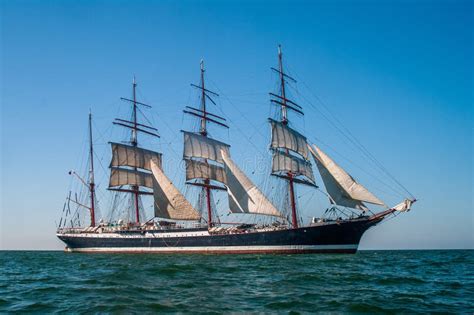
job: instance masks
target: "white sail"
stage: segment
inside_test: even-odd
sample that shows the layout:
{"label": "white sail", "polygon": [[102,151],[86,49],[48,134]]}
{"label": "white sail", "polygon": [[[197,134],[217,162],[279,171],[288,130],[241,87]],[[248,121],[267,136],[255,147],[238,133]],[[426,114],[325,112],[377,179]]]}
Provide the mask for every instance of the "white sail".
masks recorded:
{"label": "white sail", "polygon": [[270,119],[271,127],[272,131],[271,148],[274,149],[281,148],[290,150],[299,154],[307,160],[309,159],[309,155],[307,147],[306,137],[305,137],[296,131],[280,122]]}
{"label": "white sail", "polygon": [[153,188],[153,184],[151,174],[140,171],[133,170],[127,169],[123,169],[112,167],[110,176],[109,187],[115,187],[125,185],[133,185],[151,188]]}
{"label": "white sail", "polygon": [[153,184],[154,206],[155,217],[177,220],[200,220],[200,215],[198,211],[194,209],[190,203],[173,184],[160,168],[156,160],[151,160],[151,168],[153,176]]}
{"label": "white sail", "polygon": [[150,164],[150,160],[154,159],[158,164],[161,168],[161,154],[157,152],[152,151],[137,147],[116,143],[111,143],[112,149],[112,159],[109,167],[115,167],[124,166],[135,167],[144,169],[151,170]]}
{"label": "white sail", "polygon": [[252,213],[282,217],[282,215],[258,188],[238,167],[225,151],[221,151],[224,162],[227,180],[227,184],[229,199],[228,197],[230,210],[234,213]]}
{"label": "white sail", "polygon": [[362,202],[372,203],[378,205],[385,205],[384,203],[360,184],[324,153],[324,152],[314,145],[313,146],[307,145],[315,160],[328,193],[336,204],[349,207],[361,209]]}
{"label": "white sail", "polygon": [[345,207],[357,209],[365,211],[368,209],[361,201],[353,199],[346,192],[329,172],[327,168],[317,159],[315,157],[315,161],[320,173],[330,199],[331,203]]}
{"label": "white sail", "polygon": [[309,181],[311,185],[315,183],[314,175],[311,167],[311,163],[307,161],[292,155],[278,151],[273,152],[272,169],[272,173],[275,174],[281,172],[287,173],[290,172],[295,176],[305,176]]}
{"label": "white sail", "polygon": [[414,201],[409,199],[405,199],[405,200],[393,207],[391,208],[401,212],[410,211],[412,205]]}
{"label": "white sail", "polygon": [[193,157],[208,159],[223,163],[221,154],[221,150],[228,152],[230,146],[224,143],[201,135],[194,133],[184,131],[184,158],[189,159]]}
{"label": "white sail", "polygon": [[[202,162],[194,160],[185,160],[186,164],[186,180],[197,179],[209,179],[218,181],[225,184],[226,182],[226,175],[223,167],[212,164]],[[219,156],[221,156],[220,153],[219,151]]]}

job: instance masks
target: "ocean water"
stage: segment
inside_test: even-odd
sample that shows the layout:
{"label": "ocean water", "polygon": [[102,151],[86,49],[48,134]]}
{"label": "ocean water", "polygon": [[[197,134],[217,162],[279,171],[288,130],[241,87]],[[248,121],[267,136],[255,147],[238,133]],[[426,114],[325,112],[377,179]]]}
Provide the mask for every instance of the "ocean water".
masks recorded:
{"label": "ocean water", "polygon": [[372,312],[395,313],[474,313],[474,251],[464,250],[441,251],[361,251],[354,255],[168,255],[70,254],[57,251],[32,251],[0,252],[0,312],[30,312],[45,313],[56,312],[79,313],[149,313],[153,312],[182,313],[245,313],[252,312],[275,313],[350,312],[365,313]]}

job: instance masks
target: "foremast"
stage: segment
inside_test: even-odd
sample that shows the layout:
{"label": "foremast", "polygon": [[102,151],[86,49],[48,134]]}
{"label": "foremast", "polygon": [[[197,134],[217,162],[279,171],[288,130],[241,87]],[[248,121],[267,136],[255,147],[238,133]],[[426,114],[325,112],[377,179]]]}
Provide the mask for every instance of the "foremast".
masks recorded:
{"label": "foremast", "polygon": [[[205,83],[205,76],[204,61],[201,59],[200,68],[200,85],[190,84],[194,87],[200,90],[200,109],[188,106],[182,112],[199,118],[200,122],[199,133],[184,132],[184,158],[186,165],[186,184],[198,186],[202,187],[202,195],[205,195],[207,214],[207,223],[209,228],[214,227],[212,208],[212,197],[211,190],[226,190],[226,187],[220,184],[226,184],[226,176],[223,165],[221,149],[228,153],[229,149],[229,145],[210,138],[208,132],[207,123],[210,122],[225,128],[229,128],[225,123],[226,119],[208,111],[206,99],[216,105],[211,96],[219,96],[218,94],[206,88]],[[217,184],[212,183],[217,182]]]}
{"label": "foremast", "polygon": [[272,131],[272,139],[271,150],[273,151],[272,170],[272,175],[282,178],[287,180],[288,184],[290,207],[291,205],[291,221],[293,229],[299,227],[295,191],[295,182],[316,187],[307,148],[306,138],[301,134],[289,127],[288,109],[298,114],[303,115],[302,107],[293,101],[287,98],[286,91],[286,81],[289,80],[295,83],[297,81],[284,72],[283,66],[281,45],[278,45],[278,69],[270,68],[279,74],[280,95],[270,93],[271,101],[275,105],[280,106],[280,121],[270,120]]}

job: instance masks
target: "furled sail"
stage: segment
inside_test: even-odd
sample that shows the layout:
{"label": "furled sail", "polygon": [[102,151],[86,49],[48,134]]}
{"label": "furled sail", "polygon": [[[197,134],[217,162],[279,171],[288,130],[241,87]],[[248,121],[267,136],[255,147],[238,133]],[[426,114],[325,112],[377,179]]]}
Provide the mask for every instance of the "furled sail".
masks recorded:
{"label": "furled sail", "polygon": [[151,174],[140,171],[128,169],[124,169],[113,167],[111,167],[111,174],[110,176],[109,187],[115,187],[125,185],[133,185],[146,187],[153,188],[152,178]]}
{"label": "furled sail", "polygon": [[230,210],[234,213],[254,213],[282,217],[282,215],[265,196],[238,167],[230,157],[223,149],[221,152],[225,167],[225,171],[227,179],[227,184],[226,184],[229,197],[229,204]]}
{"label": "furled sail", "polygon": [[[225,173],[224,168],[220,166],[199,161],[195,160],[185,160],[186,164],[186,181],[194,179],[209,179],[218,181],[225,184],[227,182]],[[218,156],[221,156],[220,151]]]}
{"label": "furled sail", "polygon": [[156,160],[151,160],[151,168],[153,176],[153,184],[154,206],[155,217],[177,220],[199,220],[200,216],[199,212],[193,208],[193,207],[190,203],[173,184],[164,173],[159,166]]}
{"label": "furled sail", "polygon": [[148,170],[151,170],[150,164],[150,160],[154,159],[154,160],[158,162],[159,167],[161,167],[161,154],[157,152],[152,151],[137,147],[116,143],[111,143],[112,149],[112,159],[109,167],[117,167],[122,166],[135,167]]}
{"label": "furled sail", "polygon": [[384,203],[360,184],[324,153],[321,149],[314,145],[312,146],[308,145],[308,147],[313,156],[319,170],[327,191],[334,203],[343,206],[365,210],[366,208],[362,202],[372,203],[378,205],[385,205]]}
{"label": "furled sail", "polygon": [[218,162],[223,163],[222,157],[220,152],[222,150],[228,153],[229,149],[229,145],[224,143],[204,136],[199,134],[183,131],[184,135],[184,159],[197,158],[201,158],[213,160]]}
{"label": "furled sail", "polygon": [[280,122],[278,122],[272,119],[269,119],[271,126],[272,131],[271,148],[276,149],[280,148],[283,149],[287,149],[297,153],[301,155],[304,159],[308,160],[309,156],[306,139],[303,135],[292,129],[286,125]]}
{"label": "furled sail", "polygon": [[314,175],[311,166],[310,162],[287,153],[279,151],[275,151],[273,154],[272,167],[272,174],[285,173],[291,173],[295,176],[305,176],[308,180],[310,184],[314,185],[315,183]]}

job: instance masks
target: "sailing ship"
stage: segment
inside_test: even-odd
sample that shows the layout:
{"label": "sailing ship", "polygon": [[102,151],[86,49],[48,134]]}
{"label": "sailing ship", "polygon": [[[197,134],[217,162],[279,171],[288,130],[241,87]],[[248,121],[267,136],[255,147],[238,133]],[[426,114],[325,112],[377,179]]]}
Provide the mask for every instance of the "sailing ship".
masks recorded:
{"label": "sailing ship", "polygon": [[[289,113],[303,114],[303,108],[287,96],[286,89],[288,81],[297,81],[284,72],[280,45],[278,51],[278,68],[270,68],[279,76],[279,93],[270,93],[270,103],[278,108],[278,117],[269,118],[271,133],[270,150],[272,155],[270,175],[282,183],[280,192],[288,202],[281,209],[251,179],[231,157],[230,145],[210,136],[209,124],[229,129],[226,118],[211,112],[207,106],[208,102],[215,104],[214,98],[219,95],[206,87],[203,60],[200,67],[200,84],[192,86],[200,92],[200,107],[185,106],[184,113],[198,119],[198,129],[193,131],[182,131],[184,147],[183,152],[186,184],[196,188],[199,206],[193,206],[191,201],[182,193],[164,171],[162,153],[139,146],[138,133],[159,138],[158,129],[138,120],[138,112],[151,106],[136,100],[136,80],[133,81],[133,98],[121,98],[132,105],[131,120],[116,118],[113,124],[132,130],[128,143],[110,142],[112,154],[108,189],[111,193],[129,195],[129,202],[125,205],[130,215],[127,220],[119,219],[114,222],[96,221],[96,188],[94,180],[94,151],[92,135],[92,114],[89,114],[89,173],[87,181],[72,171],[87,189],[89,203],[80,202],[69,193],[57,231],[57,237],[66,244],[66,251],[71,252],[190,253],[355,253],[364,232],[395,213],[409,211],[416,198],[407,198],[395,206],[389,207],[350,175],[320,148],[311,142],[290,123]],[[306,223],[300,218],[295,187],[301,185],[317,190],[312,161],[320,173],[330,205],[321,217]],[[271,224],[220,221],[215,204],[215,193],[227,194],[229,212],[241,216],[249,215],[272,218]],[[90,226],[82,227],[72,219],[71,202],[78,209],[85,209],[90,217]],[[153,198],[154,215],[151,219],[145,220],[140,198],[147,195]],[[368,204],[383,207],[382,211],[374,213],[368,208]]]}

